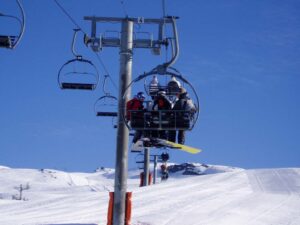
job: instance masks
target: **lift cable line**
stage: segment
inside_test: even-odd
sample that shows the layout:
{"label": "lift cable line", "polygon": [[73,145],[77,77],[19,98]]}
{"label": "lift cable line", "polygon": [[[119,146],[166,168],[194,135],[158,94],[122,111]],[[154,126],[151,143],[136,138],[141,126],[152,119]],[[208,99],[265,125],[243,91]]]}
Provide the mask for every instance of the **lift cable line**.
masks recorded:
{"label": "lift cable line", "polygon": [[13,15],[3,14],[5,13],[0,13],[0,17],[5,18],[9,18],[18,22],[20,27],[18,33],[13,35],[1,34],[0,35],[0,47],[5,48],[12,49],[16,48],[22,38],[25,31],[25,20],[26,20],[24,8],[23,7],[19,0],[16,0],[18,6],[21,14],[21,19],[18,17]]}
{"label": "lift cable line", "polygon": [[104,70],[107,75],[105,76],[108,76],[116,90],[118,89],[116,84],[112,78],[109,74],[109,73],[103,61],[99,55],[99,53],[95,52],[94,52],[96,56],[96,57],[102,66]]}
{"label": "lift cable line", "polygon": [[123,11],[125,15],[125,17],[128,17],[128,13],[125,7],[125,5],[124,0],[120,0],[120,3],[122,7]]}
{"label": "lift cable line", "polygon": [[67,11],[68,10],[65,10],[63,6],[56,0],[53,1],[56,3],[56,4],[69,19],[74,25],[84,33],[85,33],[83,30],[75,20]]}
{"label": "lift cable line", "polygon": [[163,18],[167,17],[166,16],[166,11],[165,4],[165,0],[162,0],[162,6]]}

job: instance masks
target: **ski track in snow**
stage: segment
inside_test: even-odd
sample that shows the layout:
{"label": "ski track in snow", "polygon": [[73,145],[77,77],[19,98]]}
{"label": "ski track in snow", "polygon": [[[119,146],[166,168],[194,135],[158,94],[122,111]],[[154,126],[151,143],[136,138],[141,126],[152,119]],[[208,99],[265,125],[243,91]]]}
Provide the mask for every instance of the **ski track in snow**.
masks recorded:
{"label": "ski track in snow", "polygon": [[[170,179],[165,182],[158,182],[158,184],[139,188],[138,171],[129,173],[128,186],[128,191],[133,191],[132,225],[249,225],[300,225],[300,168],[246,170],[221,166],[211,166],[206,175],[196,176],[183,176],[176,174],[171,174]],[[108,192],[113,190],[113,170],[108,170],[90,174],[84,173],[67,173],[59,171],[49,170],[42,171],[25,169],[12,169],[5,167],[0,167],[0,225],[102,225],[106,224],[108,201]],[[29,199],[26,201],[11,200],[10,196],[19,193],[13,188],[21,184],[30,184],[30,189],[24,191],[23,196]]]}

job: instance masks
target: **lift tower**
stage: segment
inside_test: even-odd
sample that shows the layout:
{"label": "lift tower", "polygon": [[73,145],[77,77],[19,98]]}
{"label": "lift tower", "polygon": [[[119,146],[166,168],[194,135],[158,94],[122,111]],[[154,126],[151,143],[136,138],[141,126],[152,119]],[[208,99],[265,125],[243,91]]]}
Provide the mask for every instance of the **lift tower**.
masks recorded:
{"label": "lift tower", "polygon": [[[119,51],[120,59],[119,86],[118,111],[117,136],[116,157],[115,172],[114,195],[113,220],[113,225],[124,225],[125,215],[126,197],[128,166],[128,141],[129,131],[124,122],[122,115],[125,115],[125,109],[126,103],[129,99],[132,90],[128,91],[125,97],[124,94],[132,79],[132,70],[133,48],[142,48],[151,49],[155,55],[159,55],[161,51],[161,45],[168,45],[168,39],[164,37],[164,26],[172,23],[175,36],[175,41],[178,42],[175,21],[178,18],[172,17],[167,17],[159,19],[147,19],[142,17],[134,18],[98,17],[92,16],[87,16],[83,18],[91,22],[91,37],[85,37],[85,43],[91,47],[93,51],[97,52],[101,51],[103,47],[117,47],[121,50]],[[155,39],[151,38],[145,39],[134,39],[133,36],[134,32],[133,27],[134,24],[152,24],[158,26],[158,37]],[[102,35],[97,36],[97,23],[104,23],[107,22],[121,23],[121,33],[120,37],[106,37]],[[163,73],[170,64],[163,64],[161,68],[161,73]]]}

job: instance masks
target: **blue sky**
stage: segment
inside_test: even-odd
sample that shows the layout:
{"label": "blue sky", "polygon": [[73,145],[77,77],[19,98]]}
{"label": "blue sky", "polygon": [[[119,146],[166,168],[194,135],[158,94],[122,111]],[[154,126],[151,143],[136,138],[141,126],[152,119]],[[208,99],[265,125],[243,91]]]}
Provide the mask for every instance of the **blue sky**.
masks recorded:
{"label": "blue sky", "polygon": [[[195,156],[171,150],[171,160],[177,162],[198,162],[252,168],[275,167],[300,167],[300,108],[299,104],[300,90],[300,2],[291,0],[284,1],[274,0],[251,1],[247,0],[197,1],[166,0],[166,14],[180,16],[178,23],[180,50],[179,58],[174,66],[184,74],[186,79],[193,83],[200,99],[201,112],[195,129],[187,134],[186,144],[204,149],[202,153]],[[0,164],[13,167],[44,168],[53,168],[71,171],[91,171],[100,166],[115,167],[115,152],[116,130],[112,128],[111,120],[96,117],[93,109],[95,101],[103,95],[100,85],[94,92],[60,90],[57,84],[57,74],[59,69],[65,62],[73,57],[70,49],[74,26],[52,0],[22,0],[26,13],[26,29],[23,39],[15,50],[0,49],[0,100],[1,104],[0,117]],[[69,0],[60,2],[85,32],[90,33],[90,24],[83,20],[84,16],[107,16],[124,17],[126,13],[131,17],[161,18],[162,14],[161,1],[131,0],[124,1],[124,8],[119,0]],[[133,58],[133,78],[165,61],[165,54],[154,56],[147,50],[135,50]],[[114,82],[118,84],[119,64],[118,49],[105,48],[99,55]],[[84,46],[80,34],[76,47],[78,52],[95,63],[102,78],[106,72],[93,52]],[[18,15],[14,1],[8,0],[0,0],[0,11]],[[14,30],[13,24],[2,20],[0,24],[1,33]],[[120,30],[117,24],[100,25],[101,30]],[[135,168],[134,160],[135,155],[129,154],[129,168]],[[147,28],[135,26],[135,31],[147,31]],[[110,86],[111,93],[117,96],[117,90]]]}

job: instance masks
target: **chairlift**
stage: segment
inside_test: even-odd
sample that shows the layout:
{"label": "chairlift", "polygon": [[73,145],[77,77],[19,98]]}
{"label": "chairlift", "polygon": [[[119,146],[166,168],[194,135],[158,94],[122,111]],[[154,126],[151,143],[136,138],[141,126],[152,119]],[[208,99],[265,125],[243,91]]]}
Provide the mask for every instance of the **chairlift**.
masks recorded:
{"label": "chairlift", "polygon": [[109,78],[109,75],[105,75],[104,78],[102,89],[103,89],[104,95],[98,99],[97,100],[95,103],[94,107],[96,115],[96,116],[113,117],[117,117],[118,105],[118,99],[114,96],[113,96],[108,92],[106,90],[107,79]]}
{"label": "chairlift", "polygon": [[99,79],[99,74],[94,64],[89,60],[85,59],[80,55],[76,54],[74,47],[76,36],[79,29],[74,29],[74,34],[72,44],[72,52],[75,58],[68,61],[60,68],[58,75],[58,83],[61,89],[86,90],[94,90],[97,86]]}
{"label": "chairlift", "polygon": [[13,23],[13,21],[17,22],[19,25],[18,32],[17,32],[14,34],[5,34],[1,33],[0,36],[0,46],[1,48],[14,49],[17,45],[21,39],[24,33],[25,29],[25,15],[24,10],[19,0],[16,0],[17,3],[21,13],[21,18],[17,17],[17,16],[0,13],[0,20],[4,21],[5,18],[7,22],[9,20],[10,23]]}
{"label": "chairlift", "polygon": [[[149,87],[144,80],[149,80],[150,77],[154,76],[158,76],[160,81],[166,80],[165,77],[169,82],[172,78],[176,78],[187,91],[197,110],[194,114],[186,110],[157,110],[159,111],[151,110],[130,110],[130,120],[126,120],[126,115],[122,115],[122,116],[127,127],[131,130],[149,131],[170,130],[192,130],[198,118],[199,112],[199,100],[196,92],[194,88],[189,81],[182,76],[179,71],[171,67],[166,69],[163,74],[161,72],[161,68],[157,67],[149,72],[143,74],[139,76],[130,83],[126,89],[123,98],[125,98],[130,90],[135,86],[143,86],[138,84],[144,81],[144,85],[146,94],[153,99],[157,96],[150,94]],[[166,91],[167,95],[175,97],[176,93],[170,91],[168,85],[161,83],[159,90]],[[122,110],[125,112],[127,110]]]}
{"label": "chairlift", "polygon": [[97,99],[97,100],[94,105],[94,107],[95,113],[97,117],[111,117],[112,119],[112,124],[113,128],[117,128],[117,121],[116,119],[118,115],[117,110],[118,105],[118,101],[117,98],[109,94],[107,94]]}
{"label": "chairlift", "polygon": [[105,74],[102,88],[103,88],[104,95],[97,99],[97,100],[94,105],[94,109],[97,117],[112,117],[112,123],[114,128],[117,128],[117,123],[116,119],[118,115],[118,99],[114,96],[113,96],[108,92],[106,90],[106,82],[109,75],[106,75]]}
{"label": "chairlift", "polygon": [[94,106],[95,110],[96,116],[113,117],[117,117],[118,113],[117,112],[118,102],[117,98],[113,96],[108,94],[103,96],[98,99],[97,100]]}

